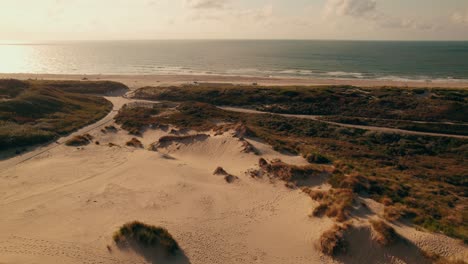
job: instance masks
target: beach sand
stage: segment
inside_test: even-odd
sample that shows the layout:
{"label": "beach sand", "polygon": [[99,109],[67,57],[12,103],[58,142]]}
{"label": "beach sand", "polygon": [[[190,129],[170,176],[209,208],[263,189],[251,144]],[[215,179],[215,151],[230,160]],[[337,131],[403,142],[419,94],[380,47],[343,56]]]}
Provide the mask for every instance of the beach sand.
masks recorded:
{"label": "beach sand", "polygon": [[102,75],[46,74],[0,74],[0,78],[33,79],[68,80],[82,80],[85,78],[89,80],[111,80],[121,82],[134,89],[146,86],[154,86],[177,85],[196,82],[223,83],[246,84],[256,83],[259,85],[351,85],[363,87],[380,87],[384,86],[403,87],[428,87],[451,88],[468,88],[468,82],[448,81],[403,81],[381,80],[345,79],[321,79],[286,77],[260,77],[238,76],[208,75]]}
{"label": "beach sand", "polygon": [[[369,209],[364,213],[354,215],[352,222],[363,229],[352,234],[354,243],[347,254],[336,259],[323,255],[318,249],[318,242],[322,233],[334,225],[333,219],[309,217],[311,211],[318,205],[299,189],[289,189],[280,181],[273,181],[267,178],[255,179],[248,174],[249,169],[257,169],[260,156],[268,160],[280,159],[287,163],[299,165],[308,164],[302,157],[280,154],[262,142],[249,140],[260,152],[261,156],[242,152],[242,142],[230,132],[218,136],[211,132],[207,138],[191,142],[176,142],[153,152],[146,149],[171,130],[149,129],[139,139],[146,148],[142,149],[124,146],[133,136],[122,130],[104,133],[100,130],[103,126],[113,124],[113,111],[97,125],[92,125],[76,133],[90,133],[98,143],[82,147],[66,147],[63,139],[21,156],[0,162],[0,263],[152,263],[134,252],[117,249],[111,236],[123,223],[136,220],[167,228],[179,243],[189,261],[194,264],[265,263],[274,264],[325,263],[429,263],[422,256],[419,248],[444,256],[468,260],[468,249],[462,242],[440,235],[422,232],[403,224],[395,225],[395,230],[409,241],[387,250],[372,241],[368,231],[368,220],[382,214],[383,206],[369,199],[362,199]],[[240,179],[228,184],[223,178],[212,173],[219,166]],[[132,100],[119,97],[109,97],[115,109]],[[324,179],[319,178],[315,188],[329,188]]]}

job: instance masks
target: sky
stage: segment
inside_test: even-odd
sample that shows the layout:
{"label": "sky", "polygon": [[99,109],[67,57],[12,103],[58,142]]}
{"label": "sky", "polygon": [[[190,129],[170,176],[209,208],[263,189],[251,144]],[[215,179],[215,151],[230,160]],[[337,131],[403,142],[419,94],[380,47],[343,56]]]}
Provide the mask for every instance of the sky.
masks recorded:
{"label": "sky", "polygon": [[128,40],[167,39],[311,39],[376,40],[468,40],[468,0],[0,0],[0,42],[17,41],[29,42],[63,40]]}

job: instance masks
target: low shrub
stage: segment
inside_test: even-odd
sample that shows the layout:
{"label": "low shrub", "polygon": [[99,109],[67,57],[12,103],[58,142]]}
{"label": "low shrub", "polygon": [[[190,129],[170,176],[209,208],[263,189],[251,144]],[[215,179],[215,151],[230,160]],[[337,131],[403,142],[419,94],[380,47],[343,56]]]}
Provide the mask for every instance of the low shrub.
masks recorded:
{"label": "low shrub", "polygon": [[124,245],[130,243],[130,244],[134,243],[139,246],[147,248],[154,248],[155,250],[159,248],[163,249],[164,252],[169,255],[175,255],[180,248],[178,244],[169,232],[165,228],[157,227],[149,225],[136,221],[125,224],[120,229],[113,234],[113,239],[117,245]]}

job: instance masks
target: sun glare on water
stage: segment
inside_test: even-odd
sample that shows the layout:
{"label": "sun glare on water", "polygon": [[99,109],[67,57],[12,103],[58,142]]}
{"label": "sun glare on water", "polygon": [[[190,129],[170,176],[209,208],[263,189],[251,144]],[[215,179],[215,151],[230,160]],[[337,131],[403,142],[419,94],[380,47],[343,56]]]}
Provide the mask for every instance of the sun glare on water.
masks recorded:
{"label": "sun glare on water", "polygon": [[0,73],[23,73],[28,72],[32,73],[36,71],[34,69],[35,59],[37,56],[37,51],[35,51],[33,46],[25,45],[0,45]]}

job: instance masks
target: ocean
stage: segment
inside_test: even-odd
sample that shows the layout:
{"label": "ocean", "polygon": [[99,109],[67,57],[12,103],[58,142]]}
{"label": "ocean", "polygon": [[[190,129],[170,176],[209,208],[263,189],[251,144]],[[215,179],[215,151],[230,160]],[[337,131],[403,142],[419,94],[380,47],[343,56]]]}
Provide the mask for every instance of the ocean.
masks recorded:
{"label": "ocean", "polygon": [[261,76],[277,76],[346,79],[418,80],[464,81],[468,81],[468,42],[408,42],[386,41],[320,41],[298,40],[159,40],[155,41],[111,41],[77,42],[60,42],[40,44],[0,44],[0,73],[42,73],[65,74],[129,74],[136,75],[159,74],[207,74]]}

